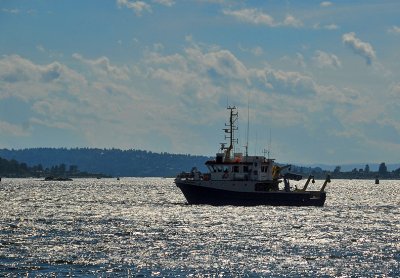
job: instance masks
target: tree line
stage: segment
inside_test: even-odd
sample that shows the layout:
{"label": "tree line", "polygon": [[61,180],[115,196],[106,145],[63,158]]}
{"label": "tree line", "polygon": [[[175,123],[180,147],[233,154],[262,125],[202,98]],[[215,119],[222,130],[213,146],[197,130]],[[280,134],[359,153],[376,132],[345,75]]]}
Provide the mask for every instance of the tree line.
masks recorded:
{"label": "tree line", "polygon": [[72,165],[78,165],[81,172],[97,173],[117,177],[174,177],[179,173],[183,171],[189,171],[192,167],[196,167],[202,171],[206,171],[204,163],[209,157],[184,154],[156,153],[149,151],[137,150],[133,149],[125,150],[118,149],[82,148],[74,148],[70,149],[64,148],[30,148],[26,149],[0,149],[0,157],[22,161],[29,165],[43,165],[42,168],[47,168],[51,169],[52,165],[60,165],[65,164],[67,170]]}
{"label": "tree line", "polygon": [[[110,176],[119,177],[174,177],[179,173],[183,171],[189,171],[192,167],[196,167],[202,172],[206,172],[205,161],[214,158],[185,154],[156,153],[149,151],[131,149],[125,150],[118,149],[82,148],[30,148],[26,149],[0,149],[0,156],[13,162],[11,168],[5,172],[0,174],[5,177],[4,173],[13,173],[13,175],[26,176],[74,176],[83,175],[83,173],[99,173]],[[352,171],[342,171],[341,167],[337,166],[330,171],[317,167],[291,166],[291,172],[300,174],[303,176],[313,175],[319,179],[324,179],[329,174],[332,178],[355,179],[372,179],[377,176],[382,179],[400,179],[400,168],[393,171],[388,171],[386,164],[382,162],[377,171],[371,171],[368,164],[361,169],[354,168]],[[24,161],[18,166],[19,170],[16,170],[17,161]],[[10,169],[15,169],[10,172]]]}
{"label": "tree line", "polygon": [[82,177],[102,177],[105,175],[99,174],[94,174],[80,171],[77,165],[69,165],[67,168],[67,165],[63,163],[49,167],[44,167],[40,164],[32,166],[28,166],[26,162],[21,162],[21,163],[14,159],[8,160],[0,157],[0,177],[5,177],[12,178],[19,177],[17,178],[24,177]]}
{"label": "tree line", "polygon": [[383,163],[380,163],[377,171],[372,171],[371,172],[370,167],[367,163],[364,168],[358,168],[360,169],[354,168],[353,170],[346,172],[342,172],[340,166],[336,166],[333,172],[333,176],[337,178],[341,178],[370,179],[376,178],[385,179],[400,179],[400,168],[397,169],[389,172],[385,162],[381,162]]}
{"label": "tree line", "polygon": [[362,168],[355,168],[350,171],[342,171],[340,166],[336,166],[333,171],[325,170],[319,167],[308,167],[292,165],[290,168],[290,172],[296,173],[305,176],[312,175],[318,179],[324,179],[329,174],[331,178],[344,179],[396,179],[400,179],[400,168],[389,172],[385,162],[380,163],[377,171],[370,170],[370,166],[367,164]]}

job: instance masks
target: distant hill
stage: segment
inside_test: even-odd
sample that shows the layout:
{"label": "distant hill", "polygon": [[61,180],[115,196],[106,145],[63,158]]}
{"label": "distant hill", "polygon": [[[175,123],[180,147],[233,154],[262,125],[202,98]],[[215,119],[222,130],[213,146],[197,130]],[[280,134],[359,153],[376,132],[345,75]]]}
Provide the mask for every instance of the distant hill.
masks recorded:
{"label": "distant hill", "polygon": [[[94,148],[75,148],[71,149],[63,148],[30,148],[17,150],[11,149],[0,149],[0,157],[10,160],[15,160],[19,162],[24,163],[31,167],[37,165],[44,169],[63,164],[67,170],[71,166],[78,167],[81,172],[95,173],[119,177],[174,177],[179,173],[183,171],[190,171],[192,167],[196,167],[203,172],[207,171],[203,163],[210,158],[205,156],[195,156],[187,154],[154,153],[149,151],[137,150],[104,149]],[[371,172],[367,174],[362,172],[366,164],[338,165],[333,166],[329,165],[316,164],[312,165],[302,165],[298,164],[291,167],[291,171],[305,176],[312,173],[316,178],[324,178],[327,174],[332,173],[333,178],[370,178],[375,176],[379,166],[378,164],[369,164]],[[397,169],[395,178],[397,178],[400,164],[388,164],[386,169],[390,172]],[[340,166],[340,171],[335,171],[336,166]],[[393,175],[387,177],[393,178]]]}
{"label": "distant hill", "polygon": [[23,162],[30,166],[37,165],[41,165],[45,168],[50,167],[54,165],[65,164],[67,168],[71,165],[77,165],[81,171],[93,173],[101,173],[107,175],[116,176],[147,177],[151,176],[158,177],[173,177],[183,171],[188,171],[193,167],[197,167],[200,171],[205,171],[204,162],[210,158],[203,156],[198,156],[178,154],[160,153],[155,153],[146,151],[138,150],[103,149],[93,148],[75,148],[71,149],[63,148],[31,148],[18,150],[0,149],[0,157],[11,160],[13,159],[17,161]]}

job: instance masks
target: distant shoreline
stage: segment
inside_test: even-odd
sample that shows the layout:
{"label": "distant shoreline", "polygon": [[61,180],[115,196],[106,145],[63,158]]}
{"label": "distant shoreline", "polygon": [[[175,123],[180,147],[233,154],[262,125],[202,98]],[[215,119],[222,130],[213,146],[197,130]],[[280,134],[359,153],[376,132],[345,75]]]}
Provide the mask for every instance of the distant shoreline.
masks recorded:
{"label": "distant shoreline", "polygon": [[[203,173],[208,171],[204,164],[211,157],[185,154],[156,153],[149,151],[130,149],[131,150],[88,148],[28,148],[26,149],[0,149],[0,157],[11,162],[11,166],[2,170],[0,164],[0,176],[29,177],[44,177],[48,176],[63,177],[156,177],[175,177],[178,173],[190,170],[193,166]],[[400,164],[386,164],[383,170],[379,168],[382,164],[350,164],[339,166],[333,166],[321,164],[313,164],[314,166],[291,165],[291,172],[299,174],[306,178],[311,174],[317,179],[324,179],[328,173],[334,179],[376,179],[400,179]]]}

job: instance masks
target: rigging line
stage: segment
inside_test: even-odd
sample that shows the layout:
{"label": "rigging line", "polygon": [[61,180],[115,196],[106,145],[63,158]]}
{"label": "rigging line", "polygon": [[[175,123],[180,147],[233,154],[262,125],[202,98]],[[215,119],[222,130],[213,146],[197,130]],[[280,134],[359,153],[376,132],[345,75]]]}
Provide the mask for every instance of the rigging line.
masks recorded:
{"label": "rigging line", "polygon": [[271,128],[269,128],[269,135],[268,150],[268,158],[267,156],[268,160],[270,157],[272,145],[271,136]]}
{"label": "rigging line", "polygon": [[250,114],[249,109],[250,95],[248,91],[247,96],[247,129],[246,134],[247,132],[246,137],[246,158],[248,155],[249,137],[250,127],[250,123],[249,116]]}

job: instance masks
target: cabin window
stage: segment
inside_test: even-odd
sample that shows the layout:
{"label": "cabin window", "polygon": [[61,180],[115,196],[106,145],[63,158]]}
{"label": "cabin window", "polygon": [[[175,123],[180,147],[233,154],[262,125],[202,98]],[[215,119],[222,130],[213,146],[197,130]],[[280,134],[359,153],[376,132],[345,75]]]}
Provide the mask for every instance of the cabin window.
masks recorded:
{"label": "cabin window", "polygon": [[268,166],[262,166],[261,169],[262,172],[267,172]]}
{"label": "cabin window", "polygon": [[249,169],[247,165],[245,166],[243,166],[243,172],[249,172]]}
{"label": "cabin window", "polygon": [[229,166],[224,166],[223,171],[225,172],[229,172],[230,168]]}
{"label": "cabin window", "polygon": [[238,173],[239,171],[239,166],[233,166],[233,172]]}
{"label": "cabin window", "polygon": [[216,168],[218,172],[222,172],[223,169],[221,165],[217,165]]}

